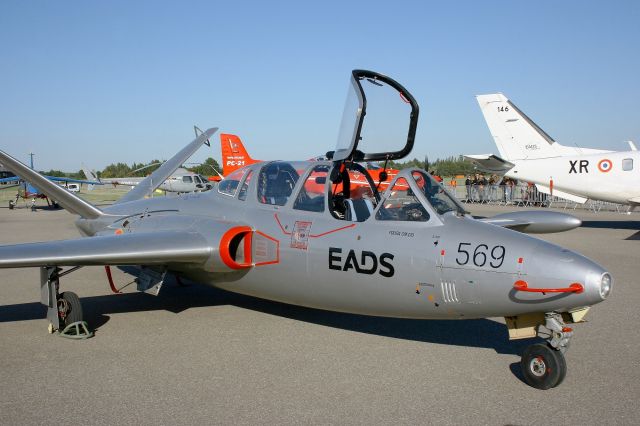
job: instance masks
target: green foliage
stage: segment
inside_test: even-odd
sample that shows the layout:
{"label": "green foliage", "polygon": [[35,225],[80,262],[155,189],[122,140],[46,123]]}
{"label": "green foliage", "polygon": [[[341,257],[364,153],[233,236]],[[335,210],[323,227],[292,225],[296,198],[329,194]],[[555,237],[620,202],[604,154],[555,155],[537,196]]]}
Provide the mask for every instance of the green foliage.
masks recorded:
{"label": "green foliage", "polygon": [[216,160],[210,157],[201,164],[194,167],[187,168],[189,170],[200,175],[209,176],[217,176],[221,169],[221,168]]}
{"label": "green foliage", "polygon": [[475,170],[473,165],[470,161],[465,161],[463,157],[456,158],[452,156],[442,160],[438,159],[434,164],[432,168],[436,170],[438,174],[444,177],[452,177],[456,175],[465,175],[469,174],[474,173]]}
{"label": "green foliage", "polygon": [[100,174],[100,178],[108,178],[123,177],[130,176],[132,168],[127,165],[128,164],[122,163],[115,164],[111,164],[106,167]]}
{"label": "green foliage", "polygon": [[73,179],[86,180],[86,178],[84,173],[81,169],[77,172],[73,173],[66,173],[59,170],[52,170],[54,169],[47,171],[40,171],[38,172],[42,174],[48,176],[67,178]]}
{"label": "green foliage", "polygon": [[75,173],[68,174],[69,177],[75,179],[84,180],[88,180],[83,171],[81,170],[80,170]]}
{"label": "green foliage", "polygon": [[[111,164],[96,173],[101,178],[143,177],[148,175],[154,171],[156,167],[163,163],[156,159],[147,164],[139,163],[134,163],[130,166],[124,163]],[[462,156],[456,157],[452,156],[444,159],[437,159],[433,162],[429,162],[428,167],[428,171],[435,171],[435,173],[443,177],[452,177],[456,175],[474,174],[475,170],[473,164],[465,160]],[[191,171],[206,176],[215,176],[223,169],[216,160],[210,157],[201,164],[187,169]],[[399,169],[414,167],[425,169],[425,162],[415,158],[411,160],[403,162],[389,161],[386,168]],[[49,170],[51,171],[41,173],[52,176],[61,177],[68,177],[76,179],[87,179],[81,169],[75,173],[67,173],[57,170]],[[382,166],[384,162],[380,162],[379,165]]]}
{"label": "green foliage", "polygon": [[48,171],[40,171],[39,173],[49,176],[58,177],[69,177],[67,174],[59,170],[54,170],[52,169]]}
{"label": "green foliage", "polygon": [[[475,169],[472,163],[466,160],[461,156],[457,157],[452,156],[444,159],[437,159],[433,162],[429,162],[428,167],[428,171],[435,171],[436,174],[442,177],[452,177],[456,175],[464,175],[474,173]],[[405,162],[400,162],[390,161],[387,168],[400,169],[414,167],[425,169],[425,161],[421,161],[416,158]],[[382,166],[384,163],[378,163]]]}
{"label": "green foliage", "polygon": [[[121,162],[108,165],[101,171],[97,171],[98,177],[103,178],[141,177],[144,177],[152,173],[163,161],[155,159],[146,164],[140,163],[134,163],[130,165]],[[207,176],[217,175],[216,171],[222,170],[216,160],[212,158],[207,158],[204,163],[187,169],[193,172]],[[40,171],[40,173],[50,176],[59,177],[65,177],[83,180],[87,180],[87,178],[82,170],[72,173],[66,173],[59,170],[50,170],[48,171]]]}
{"label": "green foliage", "polygon": [[[145,177],[154,171],[154,170],[164,162],[156,159],[147,164],[139,163],[134,163],[130,166],[124,163],[111,164],[104,168],[102,171],[97,173],[100,178],[111,178],[134,177]],[[204,163],[201,164],[194,167],[189,167],[188,170],[207,176],[216,175],[218,174],[214,170],[221,170],[221,168],[215,159],[211,158],[207,158]]]}
{"label": "green foliage", "polygon": [[111,178],[134,177],[145,177],[154,171],[156,167],[163,163],[161,161],[156,159],[147,164],[139,163],[134,163],[130,166],[124,163],[109,164],[102,172],[98,172],[98,176],[102,178]]}

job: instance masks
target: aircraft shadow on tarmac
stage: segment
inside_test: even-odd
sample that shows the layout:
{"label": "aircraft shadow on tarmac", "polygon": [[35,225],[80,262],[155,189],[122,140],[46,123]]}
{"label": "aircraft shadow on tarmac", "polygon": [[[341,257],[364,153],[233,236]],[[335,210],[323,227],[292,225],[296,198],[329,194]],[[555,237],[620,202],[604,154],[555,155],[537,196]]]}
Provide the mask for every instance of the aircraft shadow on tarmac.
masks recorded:
{"label": "aircraft shadow on tarmac", "polygon": [[612,229],[627,230],[638,231],[633,234],[624,240],[640,240],[640,221],[608,221],[604,220],[600,221],[594,220],[587,220],[583,221],[581,226],[587,228]]}
{"label": "aircraft shadow on tarmac", "polygon": [[[494,349],[497,353],[520,355],[526,346],[531,345],[531,339],[509,342],[506,328],[503,324],[487,319],[465,320],[418,320],[377,317],[333,312],[290,305],[237,294],[202,285],[191,285],[180,287],[165,284],[161,293],[156,297],[140,293],[131,293],[88,297],[82,298],[85,319],[96,332],[109,321],[109,314],[166,310],[177,314],[190,308],[212,306],[231,305],[246,309],[328,327],[387,337],[429,343]],[[0,323],[7,322],[45,319],[45,308],[39,302],[0,306]],[[43,322],[43,331],[47,328]]]}

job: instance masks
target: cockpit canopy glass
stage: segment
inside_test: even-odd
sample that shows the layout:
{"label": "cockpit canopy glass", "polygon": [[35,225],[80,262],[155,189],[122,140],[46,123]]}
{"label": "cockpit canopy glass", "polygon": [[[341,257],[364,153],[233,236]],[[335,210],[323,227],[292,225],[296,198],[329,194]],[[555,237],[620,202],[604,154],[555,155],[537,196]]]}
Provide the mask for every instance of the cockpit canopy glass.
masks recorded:
{"label": "cockpit canopy glass", "polygon": [[329,173],[329,165],[318,165],[311,170],[300,190],[293,206],[294,209],[315,212],[323,212],[325,208],[325,187]]}
{"label": "cockpit canopy glass", "polygon": [[418,198],[414,194],[405,178],[398,178],[391,190],[388,197],[383,202],[376,214],[376,220],[382,220],[389,221],[393,220],[398,221],[428,221],[430,216]]}
{"label": "cockpit canopy glass", "polygon": [[333,155],[333,160],[337,161],[349,158],[354,147],[357,136],[364,104],[362,92],[356,79],[352,76],[348,90],[338,135],[337,143],[335,151]]}
{"label": "cockpit canopy glass", "polygon": [[277,161],[269,163],[262,167],[258,176],[257,194],[259,203],[282,206],[285,205],[291,195],[294,188],[299,178],[299,170],[301,172],[306,168],[302,163],[296,170],[295,163]]}
{"label": "cockpit canopy glass", "polygon": [[218,185],[218,192],[222,194],[230,196],[234,196],[237,189],[239,183],[246,169],[240,169],[233,172],[224,178]]}
{"label": "cockpit canopy glass", "polygon": [[238,194],[238,199],[241,201],[245,201],[247,197],[248,188],[252,178],[253,174],[253,170],[249,170],[246,177],[243,182]]}
{"label": "cockpit canopy glass", "polygon": [[336,147],[333,156],[334,161],[349,159],[355,161],[376,161],[402,158],[410,152],[413,146],[418,114],[418,106],[414,99],[401,85],[388,77],[371,71],[354,70],[352,75],[342,119]]}
{"label": "cockpit canopy glass", "polygon": [[425,196],[425,197],[437,212],[437,213],[442,214],[452,211],[465,215],[465,211],[461,204],[447,192],[442,185],[435,180],[432,176],[422,171],[414,170],[411,175],[418,187]]}

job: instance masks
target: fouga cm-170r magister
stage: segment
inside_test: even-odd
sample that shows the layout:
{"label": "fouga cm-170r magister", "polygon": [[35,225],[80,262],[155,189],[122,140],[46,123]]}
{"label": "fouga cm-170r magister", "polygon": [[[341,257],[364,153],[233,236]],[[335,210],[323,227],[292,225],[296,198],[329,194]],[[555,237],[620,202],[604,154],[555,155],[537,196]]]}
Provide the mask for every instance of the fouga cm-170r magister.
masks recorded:
{"label": "fouga cm-170r magister", "polygon": [[[212,191],[169,198],[142,199],[187,159],[216,129],[207,130],[111,207],[99,209],[45,179],[3,152],[0,161],[17,175],[31,181],[71,212],[80,216],[75,225],[86,238],[5,246],[0,247],[0,268],[41,267],[41,301],[48,306],[47,317],[53,329],[64,330],[73,327],[81,334],[82,316],[80,300],[70,292],[59,293],[60,277],[83,265],[132,265],[139,266],[138,289],[157,294],[167,274],[253,296],[315,308],[369,315],[423,319],[466,319],[505,316],[510,338],[545,337],[547,344],[537,343],[526,348],[521,363],[526,381],[534,387],[545,389],[559,385],[567,369],[563,355],[573,334],[570,324],[581,321],[589,307],[608,298],[613,280],[604,268],[579,254],[522,233],[562,231],[580,225],[579,219],[553,212],[519,212],[476,221],[462,206],[422,169],[402,169],[381,193],[360,162],[393,160],[405,157],[413,147],[419,108],[412,95],[394,80],[376,72],[355,70],[352,77],[336,149],[328,154],[329,161],[290,162],[274,161],[250,165],[229,175]],[[349,185],[355,173],[368,179],[369,187]]]}

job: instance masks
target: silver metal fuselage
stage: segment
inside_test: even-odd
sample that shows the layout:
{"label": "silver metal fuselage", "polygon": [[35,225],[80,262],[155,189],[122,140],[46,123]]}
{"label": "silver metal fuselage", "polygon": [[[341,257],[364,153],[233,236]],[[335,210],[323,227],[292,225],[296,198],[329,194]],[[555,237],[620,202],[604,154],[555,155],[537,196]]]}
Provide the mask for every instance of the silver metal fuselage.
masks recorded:
{"label": "silver metal fuselage", "polygon": [[[320,213],[293,209],[293,201],[307,175],[298,181],[288,202],[283,207],[258,202],[256,178],[248,184],[245,201],[214,190],[204,193],[187,194],[171,199],[156,198],[117,204],[104,211],[113,217],[113,222],[80,219],[77,224],[83,234],[89,236],[165,230],[191,231],[200,239],[205,238],[210,248],[211,258],[202,265],[179,263],[168,265],[168,270],[196,281],[239,293],[292,304],[336,311],[392,317],[438,319],[459,319],[517,315],[536,312],[564,312],[595,304],[603,300],[599,292],[600,281],[605,271],[601,266],[579,254],[531,236],[476,220],[452,211],[440,215],[418,189],[416,194],[429,213],[429,219],[423,222],[378,220],[376,213],[393,187],[392,181],[372,215],[362,222],[351,222],[336,218],[326,209]],[[236,270],[228,268],[220,262],[223,234],[239,224],[244,224],[269,239],[276,246],[277,256],[273,261]],[[582,293],[527,293],[514,290],[514,282],[524,279],[531,288],[565,288],[574,282],[584,285]],[[256,177],[262,165],[248,167]],[[404,170],[395,179],[410,176],[410,170]]]}

